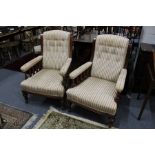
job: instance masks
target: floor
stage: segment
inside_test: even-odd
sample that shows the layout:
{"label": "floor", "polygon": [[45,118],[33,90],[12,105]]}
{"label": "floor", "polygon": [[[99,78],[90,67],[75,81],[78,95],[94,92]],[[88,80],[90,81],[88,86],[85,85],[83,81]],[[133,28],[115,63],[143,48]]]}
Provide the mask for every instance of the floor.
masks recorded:
{"label": "floor", "polygon": [[[55,108],[60,109],[60,105],[58,101],[52,99],[48,99],[44,97],[36,96],[30,96],[29,103],[30,104],[24,104],[24,99],[21,93],[20,86],[20,82],[24,79],[24,75],[23,73],[2,68],[1,70],[0,68],[0,102],[7,104],[22,110],[36,114],[37,114],[38,118],[37,119],[30,127],[31,129],[40,118],[49,108],[50,106],[54,106]],[[123,95],[121,102],[119,106],[117,115],[116,120],[114,124],[114,127],[124,129],[138,129],[155,128],[155,97],[152,96],[149,102],[151,103],[147,104],[147,105],[145,110],[140,121],[136,120],[144,97],[142,94],[140,101],[136,99],[137,94],[132,94],[130,99],[127,98],[127,95]],[[82,108],[75,106],[74,106],[72,111],[71,113],[75,115],[90,119],[96,121],[103,123],[107,123],[105,119],[99,115],[93,113]]]}

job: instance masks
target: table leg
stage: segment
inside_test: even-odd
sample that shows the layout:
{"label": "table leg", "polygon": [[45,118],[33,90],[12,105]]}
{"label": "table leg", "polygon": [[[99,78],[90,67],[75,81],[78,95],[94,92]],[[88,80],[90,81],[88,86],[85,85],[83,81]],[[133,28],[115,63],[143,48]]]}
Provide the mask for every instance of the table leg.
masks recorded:
{"label": "table leg", "polygon": [[138,120],[140,120],[143,112],[144,110],[150,95],[152,88],[152,84],[151,86],[150,84],[149,89],[145,98],[142,106],[138,117]]}
{"label": "table leg", "polygon": [[2,128],[3,124],[3,120],[1,114],[0,115],[0,128]]}

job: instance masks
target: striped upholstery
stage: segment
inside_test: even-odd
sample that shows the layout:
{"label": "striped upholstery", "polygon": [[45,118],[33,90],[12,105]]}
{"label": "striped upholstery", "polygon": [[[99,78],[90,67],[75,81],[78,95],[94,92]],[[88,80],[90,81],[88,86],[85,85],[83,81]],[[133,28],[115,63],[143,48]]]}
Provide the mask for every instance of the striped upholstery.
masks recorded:
{"label": "striped upholstery", "polygon": [[57,69],[57,70],[61,69],[64,64],[69,56],[70,46],[70,33],[68,32],[63,31],[59,30],[53,30],[51,31],[47,31],[43,33],[43,68],[48,69]]}
{"label": "striped upholstery", "polygon": [[[70,46],[70,33],[68,32],[58,30],[54,30],[52,31],[48,31],[43,33],[43,56],[36,58],[35,60],[39,58],[39,60],[43,59],[43,69],[38,72],[31,77],[25,80],[21,83],[21,89],[24,91],[37,94],[48,96],[63,97],[64,95],[64,86],[62,85],[63,77],[67,72],[71,63],[72,58],[69,58]],[[21,68],[23,71],[33,66],[32,65],[37,62],[36,61],[32,60],[29,62]],[[38,47],[40,51],[40,46],[38,46]]]}
{"label": "striped upholstery", "polygon": [[125,85],[125,82],[127,74],[127,70],[126,69],[122,69],[116,84],[116,89],[120,94],[123,90]]}
{"label": "striped upholstery", "polygon": [[120,36],[114,35],[98,35],[96,41],[95,49],[95,53],[93,61],[91,76],[100,78],[111,81],[116,82],[120,73],[120,72],[124,65],[129,41],[128,39]]}
{"label": "striped upholstery", "polygon": [[62,67],[60,71],[60,74],[63,76],[65,76],[71,64],[72,58],[68,58],[64,65]]}
{"label": "striped upholstery", "polygon": [[[102,113],[106,113],[114,116],[116,113],[117,107],[117,103],[115,102],[115,98],[117,94],[117,92],[121,92],[123,90],[125,82],[127,71],[123,69],[127,52],[128,45],[129,41],[128,39],[120,36],[110,35],[98,35],[96,41],[94,57],[92,65],[91,76],[84,81],[78,85],[74,87],[67,90],[67,99],[80,105],[82,105],[91,109]],[[73,79],[81,74],[81,69],[77,69],[70,74],[70,79]]]}
{"label": "striped upholstery", "polygon": [[58,96],[63,97],[64,93],[64,88],[61,83],[62,83],[63,78],[62,77],[59,73],[59,71],[55,70],[47,69],[43,69],[37,73],[33,76],[31,77],[26,80],[22,81],[21,86],[23,91],[25,91],[29,92],[43,95],[48,96]]}
{"label": "striped upholstery", "polygon": [[114,99],[116,95],[115,83],[114,82],[110,82],[105,80],[93,77],[90,77],[77,86],[67,90],[67,98],[71,101],[72,101],[89,108],[94,109],[100,112],[107,113],[113,115],[115,115],[117,109],[117,105]]}

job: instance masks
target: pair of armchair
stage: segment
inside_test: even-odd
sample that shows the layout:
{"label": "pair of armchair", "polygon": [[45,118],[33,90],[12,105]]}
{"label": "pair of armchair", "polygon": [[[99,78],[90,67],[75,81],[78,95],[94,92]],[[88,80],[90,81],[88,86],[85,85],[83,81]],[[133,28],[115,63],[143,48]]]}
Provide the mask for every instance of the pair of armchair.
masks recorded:
{"label": "pair of armchair", "polygon": [[95,47],[92,53],[92,61],[86,63],[81,66],[70,73],[70,69],[72,58],[72,41],[70,33],[68,32],[57,30],[51,30],[43,33],[42,38],[42,47],[43,55],[35,58],[21,67],[21,69],[25,74],[25,80],[21,82],[21,88],[26,101],[28,103],[28,94],[38,94],[50,97],[55,97],[61,99],[61,103],[64,104],[66,100],[70,108],[72,103],[75,103],[79,105],[101,114],[106,114],[109,119],[109,128],[113,124],[117,109],[117,104],[119,95],[123,90],[125,83],[127,72],[125,68],[127,60],[127,53],[129,41],[128,39],[120,36],[112,35],[98,35],[95,44],[94,42]]}

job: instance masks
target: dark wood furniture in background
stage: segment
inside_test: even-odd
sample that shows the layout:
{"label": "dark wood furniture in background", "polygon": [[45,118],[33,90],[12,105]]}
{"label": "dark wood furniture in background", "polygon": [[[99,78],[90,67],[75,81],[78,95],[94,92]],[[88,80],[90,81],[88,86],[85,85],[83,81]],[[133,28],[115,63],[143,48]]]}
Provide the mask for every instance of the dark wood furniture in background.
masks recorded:
{"label": "dark wood furniture in background", "polygon": [[140,112],[138,118],[138,120],[140,120],[146,105],[149,99],[151,93],[155,88],[155,52],[155,45],[144,43],[143,42],[140,46],[140,53],[139,64],[137,66],[137,72],[139,69],[139,74],[140,76],[138,80],[140,81],[139,86],[139,92],[137,98],[138,100],[140,97],[141,92],[146,92],[146,93]]}
{"label": "dark wood furniture in background", "polygon": [[[112,34],[124,36],[130,39],[130,44],[132,44],[132,52],[130,53],[129,60],[128,71],[128,75],[130,75],[127,79],[130,90],[132,90],[132,85],[135,74],[134,73],[135,68],[134,64],[136,56],[138,52],[137,52],[141,30],[142,27],[138,26],[76,26],[42,26],[37,26],[19,27],[15,26],[17,27],[13,27],[13,29],[15,30],[10,30],[12,27],[0,27],[0,32],[2,28],[4,30],[0,33],[0,66],[17,70],[19,71],[20,70],[20,66],[24,64],[25,63],[25,59],[28,61],[32,59],[32,58],[36,56],[34,52],[30,50],[24,51],[22,44],[22,40],[24,40],[24,38],[22,37],[24,33],[28,31],[32,31],[33,33],[33,40],[31,43],[32,47],[34,45],[39,45],[41,40],[37,37],[40,36],[35,32],[40,31],[40,34],[44,32],[45,31],[57,29],[61,30],[65,30],[71,32],[73,37],[73,70],[77,67],[90,60],[93,40],[98,34]],[[8,47],[6,51],[6,48],[2,49],[3,45],[5,45],[9,46],[10,45],[6,43],[3,43],[7,41],[18,41],[19,45],[13,47],[13,50],[8,50],[9,48]]]}
{"label": "dark wood furniture in background", "polygon": [[4,34],[1,34],[0,37],[0,41],[7,40],[5,39],[10,39],[10,38],[15,36],[16,35],[24,33],[26,31],[36,31],[34,30],[39,29],[42,27],[40,26],[30,26],[26,27],[19,27],[19,29],[17,30],[13,30],[15,31],[8,32]]}
{"label": "dark wood furniture in background", "polygon": [[73,61],[74,69],[78,67],[86,62],[90,60],[91,56],[92,49],[93,47],[93,43],[97,35],[98,34],[88,33],[86,34],[82,34],[84,35],[77,36],[77,38],[74,38],[74,50]]}
{"label": "dark wood furniture in background", "polygon": [[[146,43],[142,43],[141,42],[140,47],[137,63],[136,65],[134,77],[135,77],[134,87],[134,91],[137,92],[141,93],[142,92],[146,92],[147,88],[147,86],[146,86],[144,81],[146,77],[147,69],[147,64],[150,64],[152,67],[153,54],[155,50],[155,45],[150,44]],[[139,100],[139,94],[138,97],[137,97]]]}
{"label": "dark wood furniture in background", "polygon": [[[20,59],[22,59],[23,56],[25,56],[24,47],[22,43],[23,43],[23,35],[27,32],[33,32],[31,33],[36,34],[36,32],[38,29],[42,29],[44,27],[37,26],[23,27],[19,27],[15,26],[13,27],[5,26],[7,27],[2,26],[4,27],[0,27],[0,66],[6,67],[6,66],[10,65]],[[28,50],[29,53],[32,53],[33,51],[34,40],[29,39],[31,40],[28,42],[31,47],[31,50]]]}

